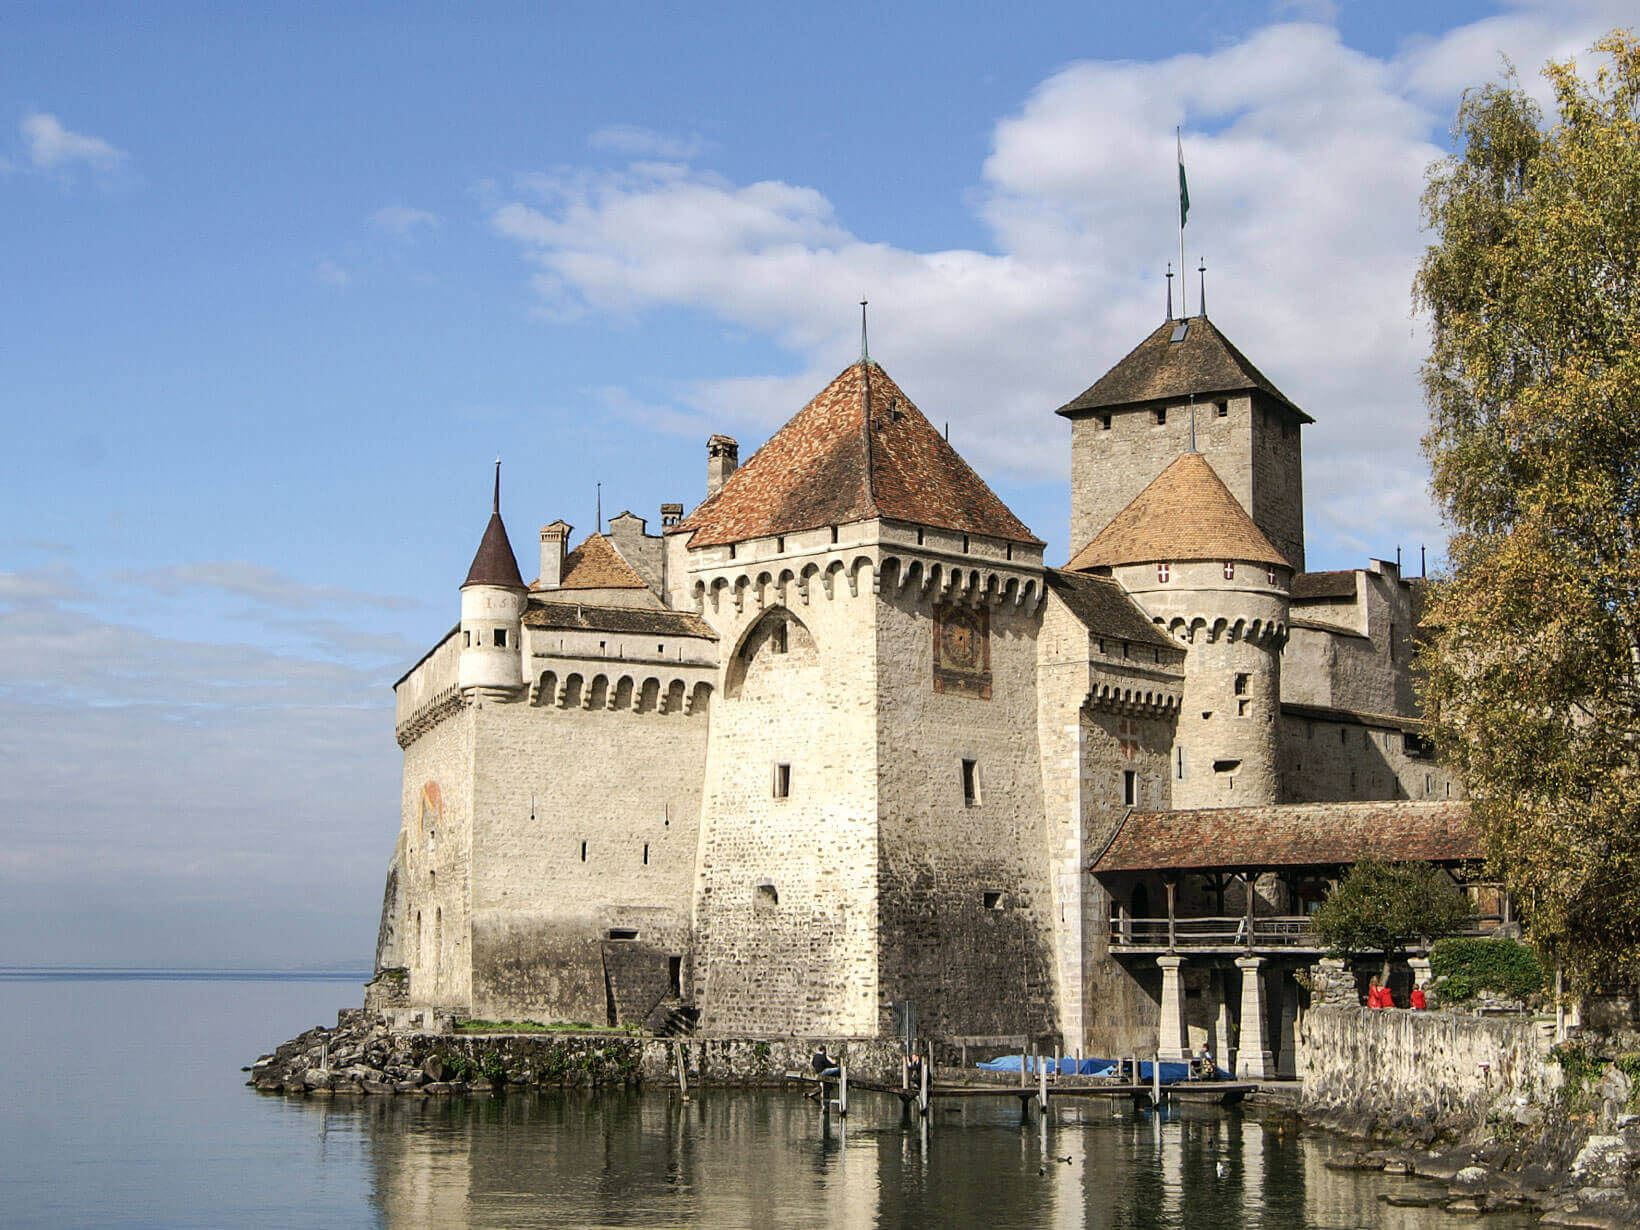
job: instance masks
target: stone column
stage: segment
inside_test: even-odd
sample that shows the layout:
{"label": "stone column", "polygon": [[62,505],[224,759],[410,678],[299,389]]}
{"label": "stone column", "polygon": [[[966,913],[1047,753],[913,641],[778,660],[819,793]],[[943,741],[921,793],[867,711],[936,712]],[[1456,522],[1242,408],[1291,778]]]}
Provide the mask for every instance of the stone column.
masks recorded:
{"label": "stone column", "polygon": [[1431,963],[1429,957],[1412,957],[1408,959],[1408,964],[1411,970],[1414,988],[1422,988],[1427,989],[1431,980]]}
{"label": "stone column", "polygon": [[1241,1079],[1265,1079],[1274,1075],[1273,1057],[1268,1047],[1265,1020],[1265,996],[1261,973],[1262,959],[1257,957],[1235,958],[1235,964],[1242,972],[1242,986],[1237,1074]]}
{"label": "stone column", "polygon": [[1283,1079],[1297,1079],[1297,1025],[1298,987],[1292,984],[1285,972],[1278,974],[1278,985],[1281,996],[1276,1074]]}
{"label": "stone column", "polygon": [[1213,1052],[1216,1063],[1227,1071],[1235,1071],[1232,1056],[1231,1026],[1229,1006],[1228,970],[1214,969],[1213,977],[1217,993],[1216,1015],[1214,1027]]}
{"label": "stone column", "polygon": [[1162,986],[1158,1048],[1161,1059],[1168,1061],[1188,1060],[1190,1053],[1184,1015],[1184,997],[1181,970],[1185,958],[1174,953],[1157,957],[1157,962],[1162,971]]}

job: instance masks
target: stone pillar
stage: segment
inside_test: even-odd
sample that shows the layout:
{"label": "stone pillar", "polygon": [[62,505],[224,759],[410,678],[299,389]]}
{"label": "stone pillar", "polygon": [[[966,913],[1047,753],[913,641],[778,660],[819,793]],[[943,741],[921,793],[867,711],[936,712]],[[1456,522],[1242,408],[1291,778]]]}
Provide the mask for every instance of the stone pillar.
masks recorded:
{"label": "stone pillar", "polygon": [[1212,1047],[1216,1063],[1228,1071],[1234,1071],[1232,1056],[1231,1025],[1229,1006],[1228,972],[1222,969],[1215,969],[1213,976],[1217,992],[1217,1000]]}
{"label": "stone pillar", "polygon": [[1299,1032],[1297,1027],[1298,989],[1284,972],[1278,975],[1278,988],[1281,996],[1276,1074],[1283,1079],[1297,1079],[1297,1040]]}
{"label": "stone pillar", "polygon": [[1313,973],[1313,1004],[1331,1004],[1359,1006],[1360,1001],[1354,979],[1344,959],[1328,957],[1320,960]]}
{"label": "stone pillar", "polygon": [[1157,957],[1157,962],[1162,971],[1162,986],[1158,1048],[1161,1059],[1168,1061],[1188,1060],[1190,1054],[1184,1014],[1184,997],[1181,970],[1185,958],[1174,953]]}
{"label": "stone pillar", "polygon": [[1265,996],[1261,971],[1263,959],[1256,957],[1235,958],[1235,964],[1242,972],[1242,986],[1237,1074],[1241,1079],[1265,1079],[1274,1075],[1273,1057],[1268,1047],[1265,1020]]}
{"label": "stone pillar", "polygon": [[1427,989],[1431,980],[1431,963],[1429,957],[1410,957],[1408,962],[1412,975],[1412,984],[1414,988],[1422,988]]}

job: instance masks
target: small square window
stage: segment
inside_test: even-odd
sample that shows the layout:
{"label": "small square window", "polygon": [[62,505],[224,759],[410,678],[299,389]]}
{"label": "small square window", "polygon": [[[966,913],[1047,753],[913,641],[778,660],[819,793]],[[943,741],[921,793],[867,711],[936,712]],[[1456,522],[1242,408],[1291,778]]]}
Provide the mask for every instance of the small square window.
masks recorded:
{"label": "small square window", "polygon": [[1220,418],[1224,418],[1228,416],[1228,410],[1229,408],[1227,400],[1220,400],[1215,403],[1216,415]]}
{"label": "small square window", "polygon": [[496,647],[507,647],[507,630],[503,628],[496,628],[494,631],[494,643]]}
{"label": "small square window", "polygon": [[1166,408],[1159,408],[1154,411],[1154,420],[1156,425],[1165,425],[1167,420],[1167,412]]}
{"label": "small square window", "polygon": [[1112,416],[1108,414],[1098,415],[1099,426],[1101,430],[1110,430],[1112,422]]}
{"label": "small square window", "polygon": [[786,799],[790,796],[791,774],[791,767],[789,763],[778,763],[774,766],[773,783],[773,797],[780,799]]}
{"label": "small square window", "polygon": [[762,881],[754,887],[754,909],[761,912],[774,909],[779,903],[778,889],[771,881]]}
{"label": "small square window", "polygon": [[989,890],[982,893],[982,907],[990,912],[1003,909],[1003,892],[995,890]]}
{"label": "small square window", "polygon": [[1250,700],[1242,699],[1237,701],[1237,716],[1246,717],[1249,711]]}
{"label": "small square window", "polygon": [[1123,770],[1123,785],[1124,805],[1128,807],[1135,807],[1138,803],[1138,773],[1133,770]]}
{"label": "small square window", "polygon": [[1238,696],[1243,696],[1247,694],[1249,689],[1250,675],[1247,673],[1237,673],[1234,677],[1234,693]]}
{"label": "small square window", "polygon": [[1157,579],[1159,583],[1168,583],[1170,580],[1170,564],[1165,562],[1157,564]]}
{"label": "small square window", "polygon": [[664,643],[658,643],[656,652],[659,654],[664,654]]}
{"label": "small square window", "polygon": [[960,764],[965,805],[971,807],[979,806],[981,802],[979,770],[977,760],[963,759]]}
{"label": "small square window", "polygon": [[607,938],[612,941],[636,941],[639,937],[638,930],[630,928],[610,928],[607,932]]}

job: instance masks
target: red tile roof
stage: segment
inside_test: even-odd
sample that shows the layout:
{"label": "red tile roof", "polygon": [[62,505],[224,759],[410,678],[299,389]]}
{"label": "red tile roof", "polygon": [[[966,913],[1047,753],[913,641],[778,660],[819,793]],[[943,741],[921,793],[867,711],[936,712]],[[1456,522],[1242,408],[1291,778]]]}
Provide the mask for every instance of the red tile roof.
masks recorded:
{"label": "red tile roof", "polygon": [[1069,570],[1160,561],[1211,560],[1244,561],[1291,567],[1289,561],[1275,548],[1220,479],[1204,455],[1186,451],[1176,459],[1065,565]]}
{"label": "red tile roof", "polygon": [[883,518],[1037,545],[1041,544],[949,444],[878,364],[864,361],[846,368],[689,516],[665,532],[691,534],[690,547],[702,547],[875,518]]}
{"label": "red tile roof", "polygon": [[1343,865],[1367,859],[1453,862],[1479,860],[1485,856],[1468,822],[1468,802],[1364,802],[1290,804],[1255,807],[1131,813],[1089,869],[1095,873],[1146,870],[1214,870]]}

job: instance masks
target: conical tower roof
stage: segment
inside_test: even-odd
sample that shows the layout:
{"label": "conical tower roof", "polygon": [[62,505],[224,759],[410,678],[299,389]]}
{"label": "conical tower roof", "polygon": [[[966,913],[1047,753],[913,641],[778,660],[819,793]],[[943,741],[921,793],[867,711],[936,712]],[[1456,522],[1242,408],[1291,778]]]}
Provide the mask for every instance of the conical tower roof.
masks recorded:
{"label": "conical tower roof", "polygon": [[1057,413],[1070,417],[1080,413],[1155,402],[1184,400],[1192,396],[1203,398],[1222,393],[1260,391],[1298,415],[1302,423],[1314,420],[1296,406],[1204,315],[1181,320],[1165,322],[1079,396],[1058,409]]}
{"label": "conical tower roof", "polygon": [[879,365],[866,359],[847,368],[776,433],[708,499],[667,533],[691,533],[690,547],[709,546],[880,517],[1034,545],[1042,544],[949,444]]}
{"label": "conical tower roof", "polygon": [[1293,566],[1268,540],[1201,453],[1187,452],[1177,458],[1066,564],[1069,570],[1163,561],[1216,560],[1256,562],[1286,568]]}
{"label": "conical tower roof", "polygon": [[499,479],[500,464],[497,460],[492,513],[462,588],[477,585],[486,585],[519,590],[526,590],[499,509]]}

